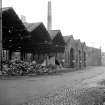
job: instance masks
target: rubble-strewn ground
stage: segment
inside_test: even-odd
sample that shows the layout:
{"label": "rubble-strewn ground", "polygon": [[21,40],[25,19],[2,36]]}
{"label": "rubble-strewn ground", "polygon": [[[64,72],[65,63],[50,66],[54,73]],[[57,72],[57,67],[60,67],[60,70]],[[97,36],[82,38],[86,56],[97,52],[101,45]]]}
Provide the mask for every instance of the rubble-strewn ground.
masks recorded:
{"label": "rubble-strewn ground", "polygon": [[95,68],[91,68],[79,71],[62,73],[54,75],[47,76],[29,77],[17,77],[7,78],[10,80],[4,79],[0,80],[0,105],[103,105],[103,104],[105,100],[105,67],[93,67]]}

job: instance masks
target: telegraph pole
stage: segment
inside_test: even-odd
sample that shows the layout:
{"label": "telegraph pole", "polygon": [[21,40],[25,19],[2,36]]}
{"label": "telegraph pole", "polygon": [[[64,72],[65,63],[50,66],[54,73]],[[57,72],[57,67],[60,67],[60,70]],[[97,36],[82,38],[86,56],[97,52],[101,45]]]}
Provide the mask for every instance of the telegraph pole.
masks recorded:
{"label": "telegraph pole", "polygon": [[0,72],[2,69],[2,9],[0,4]]}

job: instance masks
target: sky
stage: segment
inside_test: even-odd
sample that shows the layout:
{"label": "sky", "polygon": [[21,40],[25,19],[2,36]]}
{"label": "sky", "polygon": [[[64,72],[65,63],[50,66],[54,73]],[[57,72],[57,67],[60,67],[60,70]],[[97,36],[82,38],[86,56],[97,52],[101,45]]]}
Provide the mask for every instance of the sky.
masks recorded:
{"label": "sky", "polygon": [[[93,47],[100,48],[101,46],[102,51],[105,52],[105,0],[51,0],[52,4],[52,29],[60,29],[62,33],[63,36],[68,35],[73,35],[74,39],[79,39],[82,41],[80,42],[85,42],[87,46],[91,46]],[[29,22],[43,22],[46,27],[47,27],[47,10],[48,0],[2,0],[2,7],[13,7],[15,11],[18,15],[20,18],[22,14],[23,15],[26,16],[26,21]]]}

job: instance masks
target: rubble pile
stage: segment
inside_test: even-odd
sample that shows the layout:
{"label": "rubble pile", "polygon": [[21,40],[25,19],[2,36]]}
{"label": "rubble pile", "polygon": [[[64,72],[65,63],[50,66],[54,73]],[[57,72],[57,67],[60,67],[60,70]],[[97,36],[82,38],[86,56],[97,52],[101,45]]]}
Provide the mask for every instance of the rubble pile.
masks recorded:
{"label": "rubble pile", "polygon": [[56,65],[48,64],[50,65],[43,66],[43,65],[32,62],[27,62],[19,60],[13,60],[15,61],[5,62],[2,64],[2,75],[16,75],[14,76],[19,75],[26,75],[34,73],[36,74],[40,74],[49,73],[47,74],[51,73],[55,73],[56,71]]}

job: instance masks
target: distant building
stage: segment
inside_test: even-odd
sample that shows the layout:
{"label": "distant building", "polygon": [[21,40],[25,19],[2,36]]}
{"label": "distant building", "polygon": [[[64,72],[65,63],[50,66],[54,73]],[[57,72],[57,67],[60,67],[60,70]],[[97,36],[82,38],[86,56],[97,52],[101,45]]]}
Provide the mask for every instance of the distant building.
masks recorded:
{"label": "distant building", "polygon": [[64,36],[65,42],[66,42],[64,56],[65,54],[65,59],[64,57],[65,61],[65,67],[69,67],[74,68],[75,66],[75,58],[76,54],[75,49],[76,51],[75,42],[73,36],[72,35],[70,36]]}
{"label": "distant building", "polygon": [[101,59],[101,49],[91,47],[87,47],[87,65],[90,66],[100,66],[102,64]]}
{"label": "distant building", "polygon": [[64,55],[65,55],[65,67],[67,67],[79,69],[86,67],[86,47],[85,43],[81,43],[80,40],[74,40],[73,36],[71,35],[69,36],[64,36],[65,41],[66,43]]}
{"label": "distant building", "polygon": [[105,52],[103,52],[102,55],[102,65],[104,65],[105,67]]}
{"label": "distant building", "polygon": [[87,50],[86,43],[84,41],[82,44],[81,42],[82,50],[82,60],[83,64],[82,62],[82,67],[86,67],[87,66],[86,62],[87,58],[86,59],[87,54]]}

